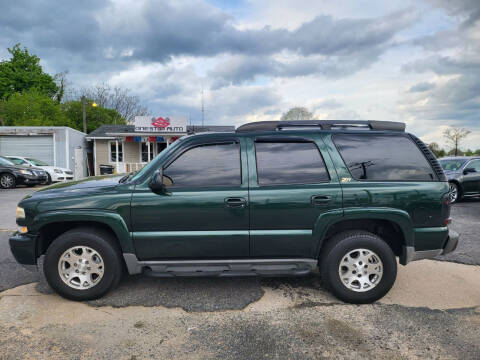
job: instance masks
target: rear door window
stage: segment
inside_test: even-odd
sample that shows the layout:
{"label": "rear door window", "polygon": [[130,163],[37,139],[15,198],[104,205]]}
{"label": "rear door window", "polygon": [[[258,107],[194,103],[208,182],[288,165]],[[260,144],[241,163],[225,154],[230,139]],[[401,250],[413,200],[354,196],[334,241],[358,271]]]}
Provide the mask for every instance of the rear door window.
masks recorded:
{"label": "rear door window", "polygon": [[329,175],[322,157],[316,145],[311,142],[271,142],[258,141],[255,143],[258,183],[262,185],[291,184],[309,184],[320,183],[329,181]]}
{"label": "rear door window", "polygon": [[434,181],[436,177],[432,167],[418,147],[406,136],[375,134],[338,134],[333,136],[334,142],[353,178],[357,180],[374,181]]}

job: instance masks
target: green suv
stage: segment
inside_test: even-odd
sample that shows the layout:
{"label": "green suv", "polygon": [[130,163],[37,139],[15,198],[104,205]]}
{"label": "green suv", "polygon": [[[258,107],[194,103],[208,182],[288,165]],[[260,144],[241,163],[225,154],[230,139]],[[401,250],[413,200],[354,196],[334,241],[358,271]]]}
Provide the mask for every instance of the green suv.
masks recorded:
{"label": "green suv", "polygon": [[118,284],[124,272],[162,277],[181,276],[280,276],[308,274],[318,266],[325,285],[342,301],[367,304],[384,296],[394,284],[397,272],[397,256],[401,264],[452,252],[456,247],[459,236],[448,229],[450,206],[448,181],[435,157],[419,139],[405,132],[404,123],[373,121],[270,121],[245,124],[232,133],[205,133],[182,138],[166,149],[138,173],[124,176],[98,177],[76,182],[51,186],[24,198],[17,207],[17,220],[20,230],[10,238],[11,251],[20,264],[36,266],[38,258],[44,254],[44,273],[50,286],[64,297],[76,300],[94,299],[102,296]]}

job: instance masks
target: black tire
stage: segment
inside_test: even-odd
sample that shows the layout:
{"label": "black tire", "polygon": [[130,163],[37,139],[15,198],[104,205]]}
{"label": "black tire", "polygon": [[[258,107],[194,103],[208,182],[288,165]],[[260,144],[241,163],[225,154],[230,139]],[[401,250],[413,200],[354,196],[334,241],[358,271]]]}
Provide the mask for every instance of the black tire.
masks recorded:
{"label": "black tire", "polygon": [[16,179],[14,175],[9,173],[3,173],[1,174],[0,175],[0,187],[4,189],[12,189],[16,187]]}
{"label": "black tire", "polygon": [[[122,277],[123,263],[122,263],[120,250],[111,234],[105,231],[95,229],[81,228],[76,228],[62,234],[54,240],[47,250],[44,262],[44,273],[48,283],[58,294],[68,299],[80,301],[98,299],[117,286]],[[65,283],[60,276],[58,267],[60,258],[64,252],[71,248],[77,246],[85,246],[90,248],[97,252],[102,258],[104,265],[104,269],[103,276],[98,283],[87,289],[77,289],[70,286]]]}
{"label": "black tire", "polygon": [[[322,248],[320,259],[320,272],[323,280],[331,292],[339,299],[345,302],[358,304],[369,303],[373,302],[383,297],[392,287],[396,279],[397,271],[397,264],[395,256],[390,247],[378,235],[364,231],[348,231],[333,236]],[[355,291],[347,287],[342,281],[339,272],[339,268],[342,261],[346,258],[348,254],[357,249],[365,249],[373,252],[379,257],[383,265],[383,273],[381,278],[378,283],[369,290],[361,292]]]}
{"label": "black tire", "polygon": [[461,201],[463,196],[462,191],[462,190],[458,184],[454,182],[450,182],[449,185],[449,191],[451,194],[451,192],[456,190],[456,198],[454,198],[450,195],[450,203],[452,204]]}
{"label": "black tire", "polygon": [[49,173],[47,173],[47,180],[42,184],[49,185],[53,182],[52,181],[51,177]]}

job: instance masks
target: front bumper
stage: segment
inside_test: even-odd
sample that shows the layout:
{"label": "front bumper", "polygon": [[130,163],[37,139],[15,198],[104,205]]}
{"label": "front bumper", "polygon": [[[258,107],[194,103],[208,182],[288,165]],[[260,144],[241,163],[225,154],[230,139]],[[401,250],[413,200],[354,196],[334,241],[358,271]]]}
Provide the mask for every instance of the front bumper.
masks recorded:
{"label": "front bumper", "polygon": [[447,239],[443,248],[439,249],[426,250],[416,251],[414,246],[403,246],[402,251],[400,258],[400,264],[405,265],[412,261],[433,258],[440,255],[444,255],[453,252],[456,248],[458,244],[459,238],[459,234],[449,229]]}
{"label": "front bumper", "polygon": [[25,267],[31,270],[35,270],[37,262],[36,249],[37,240],[38,236],[34,235],[26,234],[21,234],[17,232],[12,235],[9,239],[9,243],[11,251],[16,261],[21,264]]}
{"label": "front bumper", "polygon": [[25,185],[32,184],[41,184],[42,182],[46,181],[46,176],[27,175],[21,174],[17,174],[16,177],[16,183],[19,184]]}

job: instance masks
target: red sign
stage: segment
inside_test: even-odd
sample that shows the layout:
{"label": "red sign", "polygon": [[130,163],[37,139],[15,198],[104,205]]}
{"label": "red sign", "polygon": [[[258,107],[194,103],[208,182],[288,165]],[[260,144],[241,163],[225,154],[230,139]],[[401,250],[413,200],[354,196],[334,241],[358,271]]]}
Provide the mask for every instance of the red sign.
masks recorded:
{"label": "red sign", "polygon": [[169,126],[170,124],[170,120],[167,116],[166,118],[159,117],[157,118],[152,118],[152,125],[157,128],[164,128]]}

